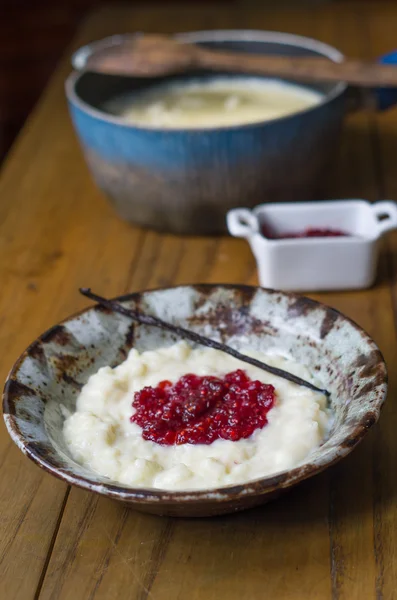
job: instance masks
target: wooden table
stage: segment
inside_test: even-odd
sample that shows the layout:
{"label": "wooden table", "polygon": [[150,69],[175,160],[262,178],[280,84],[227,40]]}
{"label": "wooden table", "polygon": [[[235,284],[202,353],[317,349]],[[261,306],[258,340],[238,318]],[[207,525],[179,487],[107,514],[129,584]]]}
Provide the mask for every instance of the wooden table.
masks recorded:
{"label": "wooden table", "polygon": [[[384,247],[377,286],[366,292],[315,295],[353,318],[374,337],[390,364],[390,395],[379,424],[355,452],[334,468],[309,481],[272,504],[242,514],[214,519],[176,520],[138,514],[108,500],[65,485],[39,470],[15,448],[1,424],[0,449],[0,597],[8,600],[51,599],[215,600],[300,599],[391,599],[397,597],[397,519],[396,352],[395,319],[397,312],[397,234],[390,235]],[[86,304],[76,289],[87,284],[110,296],[134,290],[177,283],[210,282],[256,283],[255,263],[245,242],[226,238],[173,237],[133,228],[119,220],[90,180],[68,118],[62,84],[70,68],[67,55],[19,137],[3,169],[0,193],[0,247],[2,292],[0,298],[1,371],[3,380],[20,351],[44,329]],[[351,56],[374,57],[397,46],[397,6],[389,3],[358,4],[354,3],[290,9],[230,8],[212,6],[164,8],[104,9],[89,17],[73,46],[117,32],[136,30],[167,32],[190,29],[243,27],[282,30],[312,36],[335,45]],[[397,198],[397,108],[381,115],[359,113],[349,118],[336,171],[328,192],[330,197]]]}

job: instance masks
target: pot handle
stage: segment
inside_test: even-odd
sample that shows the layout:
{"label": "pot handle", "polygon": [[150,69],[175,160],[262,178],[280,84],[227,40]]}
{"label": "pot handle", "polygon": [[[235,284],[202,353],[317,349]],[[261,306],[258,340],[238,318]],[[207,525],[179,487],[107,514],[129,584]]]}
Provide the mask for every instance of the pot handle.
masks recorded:
{"label": "pot handle", "polygon": [[396,202],[392,201],[384,201],[376,202],[371,206],[375,218],[377,222],[377,227],[379,236],[380,236],[389,231],[397,228],[397,206]]}
{"label": "pot handle", "polygon": [[238,208],[228,211],[226,219],[229,232],[232,236],[237,237],[248,238],[259,232],[259,226],[257,217],[253,214],[251,210],[243,208]]}

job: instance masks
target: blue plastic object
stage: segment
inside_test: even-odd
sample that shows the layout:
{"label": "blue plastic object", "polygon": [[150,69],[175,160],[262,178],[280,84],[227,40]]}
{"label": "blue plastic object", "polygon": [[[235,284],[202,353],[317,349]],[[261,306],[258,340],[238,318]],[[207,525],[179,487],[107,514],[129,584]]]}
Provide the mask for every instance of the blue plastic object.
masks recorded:
{"label": "blue plastic object", "polygon": [[[375,90],[375,92],[377,99],[377,106],[379,110],[385,110],[396,104],[397,104],[397,88],[392,88],[379,88]],[[397,49],[380,57],[379,62],[385,64],[397,64]]]}

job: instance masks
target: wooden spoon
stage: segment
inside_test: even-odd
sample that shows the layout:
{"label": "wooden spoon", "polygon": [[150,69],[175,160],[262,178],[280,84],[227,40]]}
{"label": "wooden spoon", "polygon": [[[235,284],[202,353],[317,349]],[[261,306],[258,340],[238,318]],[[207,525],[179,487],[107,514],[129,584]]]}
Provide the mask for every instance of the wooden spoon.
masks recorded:
{"label": "wooden spoon", "polygon": [[346,59],[341,63],[336,63],[327,58],[272,55],[261,55],[224,51],[214,51],[189,43],[182,43],[170,37],[159,35],[144,35],[122,45],[104,49],[91,55],[84,66],[86,70],[109,74],[140,77],[155,77],[201,69],[217,71],[224,71],[281,77],[295,80],[343,82],[364,87],[372,87],[397,86],[397,66],[387,65],[350,59]]}

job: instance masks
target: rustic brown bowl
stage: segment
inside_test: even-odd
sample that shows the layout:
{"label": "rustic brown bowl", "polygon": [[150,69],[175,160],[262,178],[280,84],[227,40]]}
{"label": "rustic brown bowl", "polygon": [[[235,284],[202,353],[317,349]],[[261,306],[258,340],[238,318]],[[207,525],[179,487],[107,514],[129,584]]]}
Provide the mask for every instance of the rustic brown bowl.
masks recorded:
{"label": "rustic brown bowl", "polygon": [[318,473],[348,454],[358,443],[377,420],[387,392],[387,375],[385,362],[375,343],[360,327],[337,311],[301,296],[253,287],[228,285],[201,285],[177,287],[132,294],[121,299],[126,306],[136,307],[214,338],[220,339],[237,348],[247,346],[264,352],[274,348],[288,353],[315,373],[331,393],[331,405],[335,413],[335,421],[330,437],[297,468],[243,484],[201,491],[178,492],[124,487],[77,464],[70,456],[62,435],[63,419],[61,404],[73,410],[79,391],[90,375],[105,365],[115,365],[124,360],[132,345],[141,351],[175,342],[172,335],[161,330],[133,324],[125,317],[96,306],[84,310],[50,329],[29,346],[12,368],[5,385],[3,405],[5,423],[12,438],[24,454],[50,473],[67,482],[123,502],[141,511],[172,516],[209,516],[242,510],[265,502],[292,486]]}

